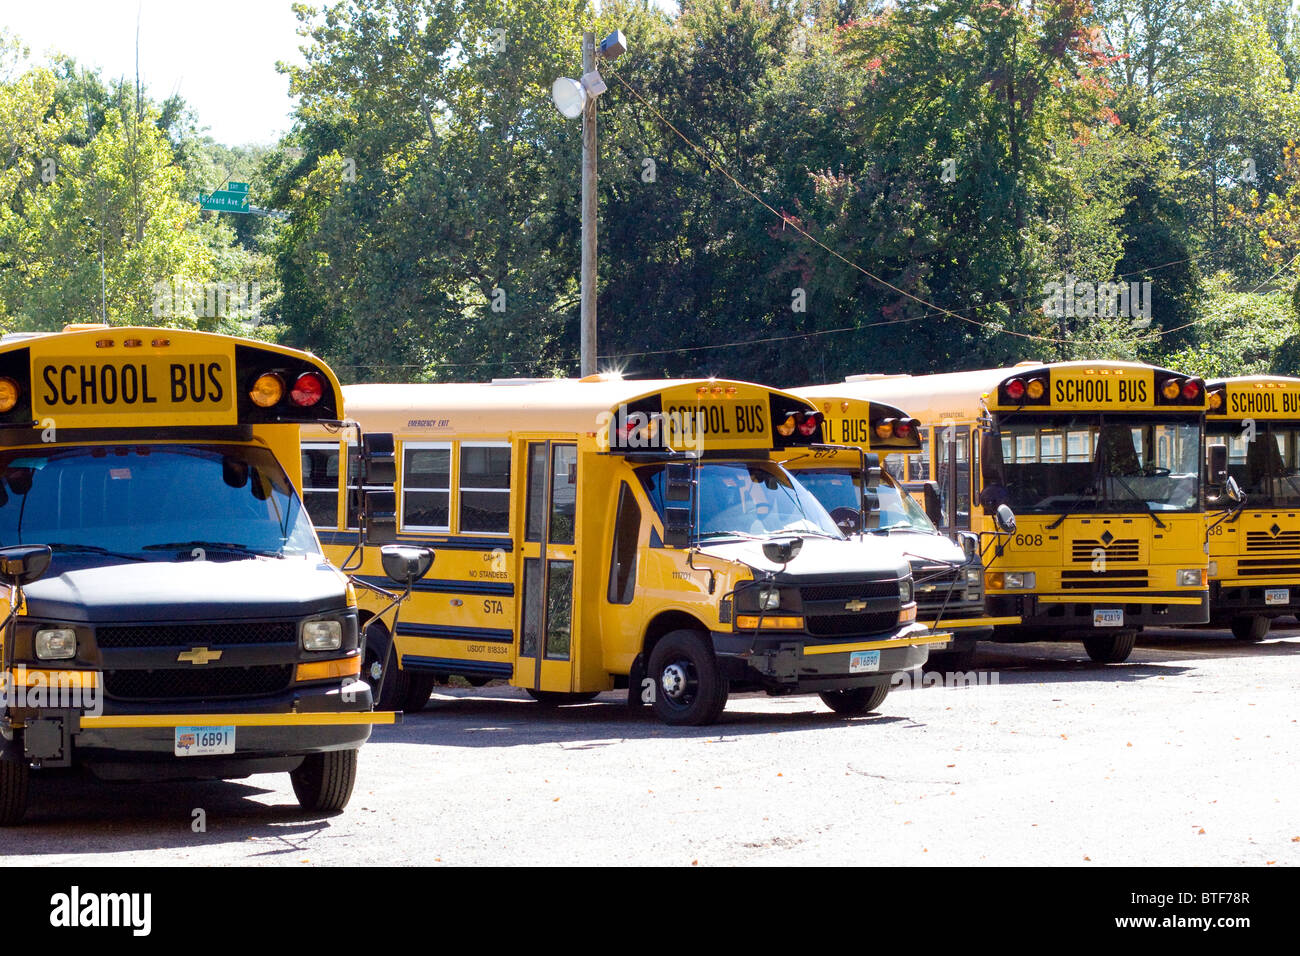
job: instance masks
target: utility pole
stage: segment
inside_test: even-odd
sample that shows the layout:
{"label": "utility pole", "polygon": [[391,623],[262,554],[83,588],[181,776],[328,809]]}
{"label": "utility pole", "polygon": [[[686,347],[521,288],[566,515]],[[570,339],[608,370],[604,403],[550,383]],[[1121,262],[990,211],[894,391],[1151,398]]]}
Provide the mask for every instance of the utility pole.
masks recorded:
{"label": "utility pole", "polygon": [[[596,299],[597,285],[597,164],[596,96],[589,96],[583,111],[582,146],[580,324],[580,376],[595,375],[597,347]],[[584,77],[595,70],[595,41],[593,32],[584,32],[582,47],[583,71]]]}

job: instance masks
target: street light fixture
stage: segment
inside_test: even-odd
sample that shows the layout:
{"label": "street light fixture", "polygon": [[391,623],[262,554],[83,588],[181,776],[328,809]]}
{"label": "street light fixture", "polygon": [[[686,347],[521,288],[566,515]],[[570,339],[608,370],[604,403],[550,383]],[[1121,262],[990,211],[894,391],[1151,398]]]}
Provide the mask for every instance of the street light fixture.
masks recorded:
{"label": "street light fixture", "polygon": [[610,62],[627,51],[626,37],[616,29],[602,41],[597,51],[593,32],[585,32],[582,45],[583,73],[580,81],[561,76],[552,85],[552,100],[561,114],[570,119],[583,117],[581,277],[580,336],[580,375],[585,377],[596,372],[596,251],[597,227],[596,191],[597,173],[596,150],[596,99],[608,89],[596,66],[597,56]]}

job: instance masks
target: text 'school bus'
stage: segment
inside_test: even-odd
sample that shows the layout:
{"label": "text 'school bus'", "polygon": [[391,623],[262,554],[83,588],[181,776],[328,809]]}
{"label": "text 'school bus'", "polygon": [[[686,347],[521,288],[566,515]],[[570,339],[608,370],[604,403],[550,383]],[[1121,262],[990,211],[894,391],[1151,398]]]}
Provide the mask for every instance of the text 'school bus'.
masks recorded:
{"label": "text 'school bus'", "polygon": [[986,567],[987,608],[993,616],[1020,616],[1023,626],[996,629],[997,640],[1083,639],[1089,657],[1101,663],[1125,661],[1141,627],[1205,623],[1208,619],[1207,565],[1201,484],[1205,388],[1201,380],[1165,369],[1131,363],[1088,361],[1052,364],[1024,363],[1013,368],[915,376],[855,376],[833,388],[854,398],[886,402],[908,410],[923,422],[928,453],[908,479],[938,481],[945,531],[974,530],[984,535],[994,533],[997,506],[1007,503],[1016,516],[1016,532],[994,546]]}
{"label": "text 'school bus'", "polygon": [[324,557],[300,497],[300,424],[339,420],[343,401],[333,371],[309,354],[256,342],[199,332],[96,326],[0,339],[0,580],[7,623],[0,647],[0,822],[13,825],[24,813],[31,767],[85,767],[102,779],[230,778],[286,770],[304,808],[342,809],[353,787],[357,753],[375,722],[392,722],[394,715],[373,713],[371,688],[359,678],[358,618],[354,588]]}
{"label": "text 'school bus'", "polygon": [[1273,617],[1300,613],[1300,379],[1271,376],[1254,376],[1214,380],[1207,383],[1206,443],[1227,446],[1227,470],[1245,494],[1244,507],[1222,520],[1211,519],[1208,538],[1211,618],[1217,625],[1230,624],[1235,637],[1250,642],[1261,640],[1268,632]]}
{"label": "text 'school bus'", "polygon": [[[455,385],[357,385],[344,388],[347,416],[366,429],[395,433],[398,458],[399,541],[437,545],[440,574],[418,586],[397,627],[394,654],[382,625],[367,631],[368,669],[382,696],[412,710],[423,706],[436,679],[455,674],[479,682],[501,677],[540,700],[558,703],[592,698],[601,691],[627,686],[630,705],[647,701],[667,723],[705,724],[720,717],[730,688],[755,687],[777,694],[815,690],[837,712],[860,712],[880,706],[895,672],[917,668],[945,638],[913,624],[916,613],[908,565],[882,549],[845,539],[823,508],[772,459],[822,440],[821,416],[806,400],[751,384],[721,381],[625,381],[614,375],[580,380],[517,380]],[[347,446],[305,428],[303,452],[308,504],[323,540],[340,542],[330,553],[342,561],[353,538],[339,461]]]}
{"label": "text 'school bus'", "polygon": [[[827,441],[854,447],[874,456],[863,475],[863,458],[851,449],[828,447],[799,452],[781,462],[814,494],[846,533],[856,532],[895,552],[911,564],[920,620],[935,629],[953,632],[951,648],[933,657],[948,666],[967,667],[973,663],[977,641],[992,638],[994,626],[1020,624],[1018,616],[990,617],[985,608],[984,576],[978,537],[970,532],[959,532],[960,545],[943,533],[897,481],[890,470],[903,468],[903,462],[890,462],[887,456],[911,456],[921,454],[921,423],[892,405],[843,397],[843,386],[820,386],[790,391],[811,400],[823,412]],[[890,468],[875,467],[877,460],[886,462]],[[861,513],[867,526],[860,529]]]}

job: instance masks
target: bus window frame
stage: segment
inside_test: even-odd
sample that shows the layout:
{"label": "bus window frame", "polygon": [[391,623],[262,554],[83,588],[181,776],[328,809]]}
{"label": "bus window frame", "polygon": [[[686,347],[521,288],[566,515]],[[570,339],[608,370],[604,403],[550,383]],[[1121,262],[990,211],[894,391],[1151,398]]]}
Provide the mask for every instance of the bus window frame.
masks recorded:
{"label": "bus window frame", "polygon": [[[401,442],[399,476],[401,480],[399,510],[399,532],[433,533],[450,533],[458,516],[455,510],[455,482],[458,456],[454,441],[405,441]],[[448,454],[448,485],[446,489],[440,488],[406,485],[407,449],[414,451],[433,450],[446,450]],[[448,513],[446,526],[419,525],[406,523],[407,491],[432,493],[445,492],[448,497]]]}
{"label": "bus window frame", "polygon": [[[449,513],[449,522],[458,534],[487,536],[509,538],[511,533],[511,510],[514,504],[513,496],[515,457],[512,441],[468,440],[455,441],[453,482],[455,491],[454,514]],[[465,448],[505,448],[510,456],[505,472],[506,482],[505,488],[489,488],[464,485],[461,479],[464,457],[462,453]],[[463,527],[463,495],[467,492],[501,494],[506,496],[505,529],[501,531],[467,530]]]}

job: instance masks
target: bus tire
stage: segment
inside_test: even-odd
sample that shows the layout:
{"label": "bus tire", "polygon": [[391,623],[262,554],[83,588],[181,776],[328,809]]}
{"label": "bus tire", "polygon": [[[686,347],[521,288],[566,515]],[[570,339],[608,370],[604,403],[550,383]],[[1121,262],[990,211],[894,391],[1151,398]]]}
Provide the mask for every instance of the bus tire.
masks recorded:
{"label": "bus tire", "polygon": [[1269,632],[1271,625],[1271,618],[1257,615],[1252,616],[1244,615],[1234,617],[1231,622],[1231,629],[1235,638],[1245,643],[1255,643],[1262,640]]}
{"label": "bus tire", "polygon": [[1137,634],[1136,630],[1125,630],[1113,634],[1085,637],[1083,641],[1088,657],[1096,663],[1109,664],[1121,663],[1127,660],[1135,646]]}
{"label": "bus tire", "polygon": [[290,772],[292,786],[299,803],[304,810],[315,812],[335,812],[343,810],[349,801],[354,786],[357,766],[358,749],[348,749],[309,754],[298,768]]}
{"label": "bus tire", "polygon": [[[409,685],[409,674],[399,668],[396,652],[387,628],[378,619],[372,619],[366,626],[365,653],[363,659],[361,676],[371,687],[375,711],[387,711],[401,709],[407,700]],[[375,675],[376,665],[380,660],[380,653],[384,654],[382,665],[378,667],[379,675]]]}
{"label": "bus tire", "polygon": [[647,673],[655,682],[652,706],[657,716],[667,724],[703,726],[716,722],[725,708],[728,695],[728,683],[721,674],[713,650],[704,636],[694,630],[682,629],[668,632],[656,643],[651,653]]}
{"label": "bus tire", "polygon": [[30,768],[25,760],[9,760],[0,758],[0,826],[8,827],[19,824],[23,818],[27,809],[30,774]]}
{"label": "bus tire", "polygon": [[436,682],[436,674],[418,672],[409,672],[407,676],[407,684],[406,693],[402,703],[402,710],[407,713],[416,713],[422,710],[428,702]]}
{"label": "bus tire", "polygon": [[549,706],[556,706],[589,702],[598,696],[600,692],[560,692],[530,689],[525,689],[529,696],[539,703]]}
{"label": "bus tire", "polygon": [[819,698],[835,713],[843,715],[859,715],[878,710],[890,691],[890,683],[884,683],[879,685],[841,690],[819,692]]}

